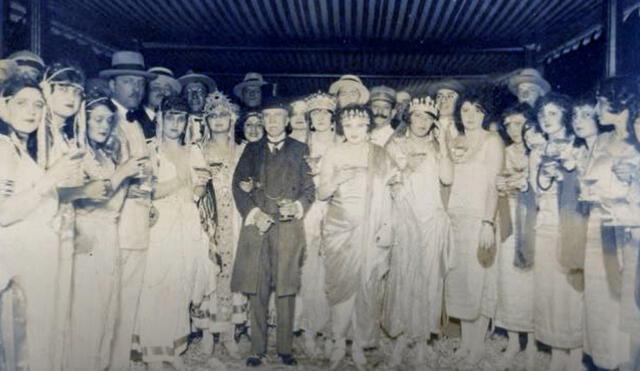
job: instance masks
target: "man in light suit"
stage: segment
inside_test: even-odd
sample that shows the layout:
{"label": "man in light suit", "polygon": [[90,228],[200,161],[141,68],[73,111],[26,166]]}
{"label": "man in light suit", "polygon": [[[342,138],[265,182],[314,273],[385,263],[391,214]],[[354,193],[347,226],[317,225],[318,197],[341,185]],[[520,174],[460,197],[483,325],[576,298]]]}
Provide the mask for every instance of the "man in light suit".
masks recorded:
{"label": "man in light suit", "polygon": [[[130,183],[119,221],[119,243],[121,259],[121,280],[119,317],[116,325],[111,362],[111,370],[129,370],[132,351],[135,320],[146,263],[150,223],[151,193],[147,179],[141,178]],[[117,108],[115,129],[116,137],[119,141],[123,162],[132,157],[137,158],[149,157],[149,152],[140,120],[141,111],[139,107],[144,96],[146,83],[157,76],[145,70],[143,57],[139,52],[120,51],[113,54],[111,68],[100,72],[100,77],[108,80],[113,102]]]}

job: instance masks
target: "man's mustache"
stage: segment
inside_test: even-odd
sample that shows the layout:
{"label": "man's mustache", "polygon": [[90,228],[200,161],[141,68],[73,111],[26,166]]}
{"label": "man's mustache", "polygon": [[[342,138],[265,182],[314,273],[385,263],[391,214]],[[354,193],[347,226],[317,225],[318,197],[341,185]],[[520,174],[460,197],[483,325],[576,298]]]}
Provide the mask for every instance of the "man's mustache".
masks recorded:
{"label": "man's mustache", "polygon": [[389,116],[382,114],[374,114],[375,115],[372,117],[377,118],[387,119]]}

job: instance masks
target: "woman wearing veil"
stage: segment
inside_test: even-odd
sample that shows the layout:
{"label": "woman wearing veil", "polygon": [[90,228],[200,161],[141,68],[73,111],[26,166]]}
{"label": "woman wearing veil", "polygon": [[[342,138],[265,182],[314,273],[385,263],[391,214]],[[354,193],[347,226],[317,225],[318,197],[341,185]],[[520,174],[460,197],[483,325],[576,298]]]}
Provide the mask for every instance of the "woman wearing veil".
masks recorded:
{"label": "woman wearing veil", "polygon": [[[219,268],[216,292],[193,311],[196,327],[206,330],[200,347],[209,354],[213,348],[213,337],[205,333],[219,333],[221,341],[228,354],[234,358],[240,358],[239,350],[234,337],[235,326],[246,323],[246,299],[241,293],[231,293],[230,278],[242,221],[235,205],[231,187],[233,174],[245,144],[237,144],[234,137],[234,128],[238,115],[238,108],[222,93],[216,90],[206,97],[204,111],[205,126],[201,149],[204,156],[206,167],[212,176],[205,198],[213,207],[216,213],[215,217],[209,212],[202,213],[210,241],[210,257]],[[205,205],[201,202],[201,212]]]}
{"label": "woman wearing veil", "polygon": [[[60,275],[61,271],[59,226],[56,222],[59,203],[57,188],[79,172],[81,158],[84,153],[76,152],[63,156],[45,171],[37,165],[34,153],[28,143],[34,132],[44,127],[45,101],[40,87],[30,80],[15,79],[6,83],[0,98],[0,112],[7,135],[0,135],[0,183],[3,187],[0,197],[0,258],[3,270],[1,275],[0,290],[2,294],[1,341],[6,363],[0,363],[0,369],[11,369],[17,367],[25,367],[32,371],[58,371],[63,369],[63,359],[62,348],[56,345],[62,343],[64,333],[59,325],[58,308],[68,306],[68,302],[59,304],[69,298],[59,296],[55,282],[70,287],[70,277]],[[24,298],[25,339],[11,333],[11,325],[17,324],[9,310],[15,308],[7,294]],[[42,153],[43,148],[39,147],[37,152]],[[4,291],[9,285],[11,292]]]}
{"label": "woman wearing veil", "polygon": [[149,364],[149,370],[161,370],[165,361],[179,371],[185,368],[179,355],[187,348],[187,338],[190,332],[189,304],[198,305],[215,290],[215,277],[217,269],[208,258],[209,241],[201,225],[198,209],[193,200],[204,195],[204,184],[209,181],[210,174],[204,169],[205,165],[200,149],[195,146],[183,144],[185,128],[188,118],[188,106],[185,98],[174,97],[163,100],[158,124],[158,143],[151,159],[157,178],[153,193],[154,206],[158,209],[158,220],[150,230],[149,249],[137,317],[136,332],[141,352],[143,361]]}
{"label": "woman wearing veil", "polygon": [[102,197],[91,199],[87,198],[79,199],[74,202],[75,212],[75,244],[73,264],[71,319],[69,362],[67,367],[72,370],[102,371],[108,367],[111,356],[111,343],[113,338],[118,311],[119,281],[120,274],[117,262],[119,257],[117,225],[120,210],[123,204],[127,188],[126,181],[131,178],[137,176],[145,160],[134,158],[120,164],[119,141],[112,135],[115,123],[114,118],[116,107],[106,96],[91,96],[86,106],[87,119],[85,141],[82,145],[87,151],[82,164],[82,171],[88,179],[86,188],[93,188],[102,193]]}

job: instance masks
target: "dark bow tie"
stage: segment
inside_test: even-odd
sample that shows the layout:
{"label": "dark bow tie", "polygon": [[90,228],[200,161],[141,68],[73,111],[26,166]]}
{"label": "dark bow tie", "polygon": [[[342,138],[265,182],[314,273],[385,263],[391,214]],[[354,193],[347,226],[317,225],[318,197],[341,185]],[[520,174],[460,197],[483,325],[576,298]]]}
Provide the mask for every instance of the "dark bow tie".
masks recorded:
{"label": "dark bow tie", "polygon": [[144,111],[140,109],[134,109],[132,110],[128,110],[126,114],[126,119],[128,122],[141,121],[144,113]]}

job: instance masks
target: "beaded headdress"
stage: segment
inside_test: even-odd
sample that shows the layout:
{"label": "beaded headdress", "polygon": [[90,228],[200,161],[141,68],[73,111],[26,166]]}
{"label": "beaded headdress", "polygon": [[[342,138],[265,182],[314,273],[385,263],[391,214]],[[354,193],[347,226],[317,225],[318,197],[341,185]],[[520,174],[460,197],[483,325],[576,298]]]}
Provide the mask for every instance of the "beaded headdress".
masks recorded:
{"label": "beaded headdress", "polygon": [[208,94],[205,100],[204,112],[205,116],[215,112],[215,113],[226,112],[237,118],[239,109],[239,107],[231,102],[231,101],[226,95],[219,91],[216,90]]}
{"label": "beaded headdress", "polygon": [[343,110],[340,115],[340,116],[342,120],[349,119],[356,119],[356,118],[368,120],[370,119],[370,116],[368,112],[358,107],[353,107],[355,108],[349,108],[343,109]]}
{"label": "beaded headdress", "polygon": [[204,115],[205,120],[204,129],[204,135],[203,140],[209,140],[212,135],[206,122],[206,117],[211,114],[216,113],[229,113],[231,120],[229,134],[231,140],[234,136],[234,132],[233,128],[238,117],[240,110],[239,106],[231,102],[231,100],[224,94],[218,90],[214,90],[213,92],[208,94],[205,100]]}
{"label": "beaded headdress", "polygon": [[334,112],[337,106],[337,100],[335,96],[320,91],[311,95],[305,99],[306,105],[307,105],[306,110],[307,113],[318,109],[324,109],[329,111]]}
{"label": "beaded headdress", "polygon": [[409,105],[409,113],[418,112],[425,112],[431,114],[432,116],[437,117],[439,112],[435,102],[432,98],[427,96],[423,98],[416,98],[412,99]]}

